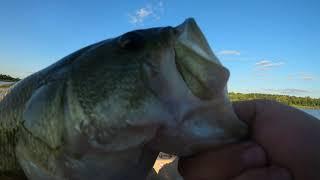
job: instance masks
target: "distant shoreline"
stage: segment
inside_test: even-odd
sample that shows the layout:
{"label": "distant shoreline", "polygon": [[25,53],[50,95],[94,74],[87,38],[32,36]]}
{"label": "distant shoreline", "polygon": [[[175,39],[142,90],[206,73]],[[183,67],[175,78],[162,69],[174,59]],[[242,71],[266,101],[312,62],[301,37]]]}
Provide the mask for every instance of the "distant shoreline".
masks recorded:
{"label": "distant shoreline", "polygon": [[315,110],[320,110],[320,107],[304,106],[292,105],[290,106],[301,109]]}
{"label": "distant shoreline", "polygon": [[315,107],[311,106],[305,106],[293,105],[289,105],[289,106],[300,109],[315,110],[320,110],[320,107],[316,106]]}
{"label": "distant shoreline", "polygon": [[320,109],[320,98],[303,97],[291,96],[287,95],[271,94],[254,93],[250,93],[246,94],[242,93],[229,92],[229,97],[231,101],[241,101],[259,99],[263,99],[272,100],[291,106],[296,108],[311,109]]}
{"label": "distant shoreline", "polygon": [[0,81],[7,82],[15,82],[20,80],[20,78],[15,78],[8,75],[0,74]]}

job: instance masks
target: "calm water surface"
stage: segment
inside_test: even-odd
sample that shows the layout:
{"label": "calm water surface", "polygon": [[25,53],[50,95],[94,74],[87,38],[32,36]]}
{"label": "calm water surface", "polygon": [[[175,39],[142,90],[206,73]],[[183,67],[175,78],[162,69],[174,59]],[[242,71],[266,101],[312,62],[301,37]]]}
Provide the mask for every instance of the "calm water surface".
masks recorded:
{"label": "calm water surface", "polygon": [[11,84],[14,82],[8,82],[0,81],[0,85]]}
{"label": "calm water surface", "polygon": [[320,109],[300,109],[316,117],[320,120]]}

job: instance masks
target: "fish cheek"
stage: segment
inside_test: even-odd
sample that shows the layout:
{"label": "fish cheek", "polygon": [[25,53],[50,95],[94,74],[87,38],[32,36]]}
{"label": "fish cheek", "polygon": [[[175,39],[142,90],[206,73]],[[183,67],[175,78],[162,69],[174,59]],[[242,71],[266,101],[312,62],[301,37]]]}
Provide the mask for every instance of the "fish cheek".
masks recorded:
{"label": "fish cheek", "polygon": [[23,114],[23,124],[24,128],[37,138],[38,138],[52,148],[57,148],[62,144],[63,126],[64,122],[62,98],[63,88],[63,83],[55,82],[44,85],[35,91],[33,95],[27,103],[26,108]]}
{"label": "fish cheek", "polygon": [[58,174],[57,159],[61,151],[63,128],[63,109],[61,109],[63,87],[63,83],[50,83],[40,87],[39,89],[35,91],[33,95],[27,103],[23,116],[24,121],[19,132],[20,133],[16,151],[18,160],[29,179],[41,179],[52,178]]}

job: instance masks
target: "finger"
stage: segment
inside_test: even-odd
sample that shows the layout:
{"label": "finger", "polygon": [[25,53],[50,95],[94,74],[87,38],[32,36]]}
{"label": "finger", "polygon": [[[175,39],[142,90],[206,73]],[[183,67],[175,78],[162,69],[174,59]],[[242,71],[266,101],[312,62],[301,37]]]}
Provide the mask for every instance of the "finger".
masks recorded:
{"label": "finger", "polygon": [[256,144],[252,142],[245,143],[228,145],[214,151],[210,151],[203,153],[187,158],[180,158],[179,165],[179,171],[182,176],[187,180],[204,179],[227,179],[235,176],[239,174],[244,170],[250,168],[263,167],[266,163],[266,156],[262,148]]}
{"label": "finger", "polygon": [[260,99],[260,100],[238,101],[233,103],[233,107],[236,113],[241,120],[249,124],[253,124],[255,121],[274,120],[278,121],[280,119],[290,120],[291,119],[295,119],[295,121],[302,121],[307,118],[311,121],[318,122],[318,120],[314,117],[300,110],[286,105],[275,101],[267,100]]}
{"label": "finger", "polygon": [[[269,115],[269,112],[274,111],[281,111],[282,109],[286,107],[286,106],[282,104],[275,101],[266,100],[260,99],[262,100],[256,100],[242,101],[234,102],[233,105],[235,111],[239,118],[240,119],[245,122],[249,124],[249,125],[254,123],[258,119],[257,116],[261,116],[259,115],[265,116]],[[277,113],[275,112],[270,115],[274,115]]]}
{"label": "finger", "polygon": [[238,101],[233,103],[233,107],[236,113],[241,120],[250,124],[251,124],[252,119],[254,119],[256,112],[256,101]]}
{"label": "finger", "polygon": [[271,167],[255,169],[248,170],[244,172],[239,176],[232,179],[233,180],[292,180],[292,178],[290,174],[286,169],[273,166]]}

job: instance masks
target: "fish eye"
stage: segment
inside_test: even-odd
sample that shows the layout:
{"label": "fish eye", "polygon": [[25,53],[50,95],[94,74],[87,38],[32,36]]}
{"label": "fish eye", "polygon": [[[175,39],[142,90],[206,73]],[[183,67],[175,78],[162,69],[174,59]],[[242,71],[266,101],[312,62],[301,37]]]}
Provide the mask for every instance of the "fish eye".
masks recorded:
{"label": "fish eye", "polygon": [[144,38],[139,32],[133,31],[134,32],[130,32],[123,34],[125,35],[120,36],[118,42],[119,46],[123,49],[130,50],[135,50],[139,49],[143,47],[145,42]]}

